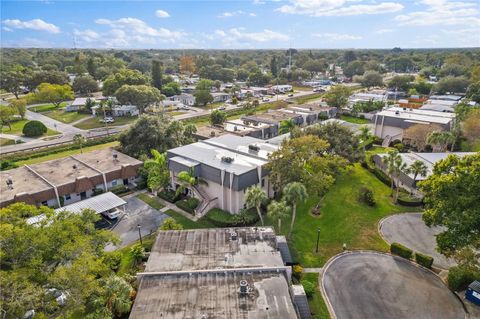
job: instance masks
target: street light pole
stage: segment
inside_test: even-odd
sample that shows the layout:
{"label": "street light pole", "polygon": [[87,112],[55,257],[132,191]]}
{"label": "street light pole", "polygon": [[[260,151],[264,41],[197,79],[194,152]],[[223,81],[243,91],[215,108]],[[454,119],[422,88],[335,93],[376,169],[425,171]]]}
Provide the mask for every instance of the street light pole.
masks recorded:
{"label": "street light pole", "polygon": [[140,243],[143,248],[143,243],[141,233],[141,225],[139,224],[137,224],[138,231]]}
{"label": "street light pole", "polygon": [[317,234],[316,249],[316,253],[318,253],[319,247],[319,242],[320,228],[317,228]]}

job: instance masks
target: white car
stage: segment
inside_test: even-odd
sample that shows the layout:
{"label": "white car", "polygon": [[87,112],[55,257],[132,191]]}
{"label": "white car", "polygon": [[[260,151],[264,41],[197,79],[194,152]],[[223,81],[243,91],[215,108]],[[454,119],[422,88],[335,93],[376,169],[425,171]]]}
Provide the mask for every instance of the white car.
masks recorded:
{"label": "white car", "polygon": [[264,102],[269,102],[270,100],[270,99],[265,97],[261,100]]}
{"label": "white car", "polygon": [[101,214],[103,215],[109,219],[116,219],[122,215],[122,213],[119,209],[115,208]]}
{"label": "white car", "polygon": [[226,107],[225,106],[222,106],[218,107],[218,110],[226,110]]}
{"label": "white car", "polygon": [[292,93],[288,94],[288,97],[293,97],[294,95],[295,94]]}
{"label": "white car", "polygon": [[113,123],[114,121],[115,120],[111,117],[106,117],[102,119],[101,118],[100,122],[105,123]]}

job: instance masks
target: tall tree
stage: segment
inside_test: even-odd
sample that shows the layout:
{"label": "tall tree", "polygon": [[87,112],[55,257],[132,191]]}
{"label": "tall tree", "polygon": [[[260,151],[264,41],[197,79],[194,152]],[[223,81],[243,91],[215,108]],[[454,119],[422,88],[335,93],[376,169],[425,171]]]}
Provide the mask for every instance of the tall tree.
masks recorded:
{"label": "tall tree", "polygon": [[295,126],[296,126],[294,121],[292,120],[294,119],[287,119],[289,120],[284,120],[280,122],[279,128],[278,130],[278,134],[285,134],[291,132]]}
{"label": "tall tree", "polygon": [[450,255],[465,247],[470,247],[478,251],[480,247],[480,204],[480,161],[480,153],[461,157],[450,155],[445,159],[439,162],[434,166],[433,173],[425,180],[419,183],[420,189],[424,195],[424,201],[426,208],[423,218],[427,225],[442,226],[446,229],[436,236],[438,248],[443,254]]}
{"label": "tall tree", "polygon": [[93,57],[89,57],[87,61],[87,71],[92,78],[96,79],[96,67],[95,62]]}
{"label": "tall tree", "polygon": [[[190,189],[198,183],[198,181],[190,172],[184,171],[180,171],[177,176],[177,181],[179,182],[179,186],[176,191],[177,195],[177,196],[184,192],[186,189]],[[192,190],[192,198],[194,194]]]}
{"label": "tall tree", "polygon": [[105,279],[102,279],[101,284],[102,288],[99,295],[94,303],[100,306],[105,309],[110,316],[120,317],[125,314],[129,313],[132,303],[131,297],[133,293],[133,289],[128,282],[124,279],[114,275],[112,275]]}
{"label": "tall tree", "polygon": [[16,113],[20,115],[23,120],[24,118],[26,113],[27,107],[26,109],[27,102],[25,98],[20,98],[22,99],[11,100],[9,106],[16,110]]}
{"label": "tall tree", "polygon": [[455,138],[451,132],[441,131],[435,131],[430,134],[427,139],[427,143],[432,146],[433,152],[445,152],[447,149],[449,144],[453,143]]}
{"label": "tall tree", "polygon": [[213,125],[221,125],[226,121],[227,117],[227,113],[221,110],[214,110],[210,115],[210,123]]}
{"label": "tall tree", "polygon": [[418,152],[423,152],[427,144],[427,140],[430,134],[436,131],[440,131],[442,129],[440,125],[432,124],[427,125],[425,124],[416,124],[411,126],[404,130],[403,141],[408,145],[415,147]]}
{"label": "tall tree", "polygon": [[306,187],[301,183],[297,182],[293,182],[286,185],[283,190],[283,196],[286,202],[287,203],[292,205],[292,215],[290,227],[288,235],[289,238],[292,232],[296,216],[297,205],[305,201],[307,197],[307,192]]}
{"label": "tall tree", "polygon": [[281,225],[282,219],[287,218],[290,213],[290,208],[286,203],[285,201],[273,201],[268,205],[267,210],[267,215],[271,218],[275,220],[276,219],[278,224],[278,228],[277,230],[279,235],[281,232]]}
{"label": "tall tree", "polygon": [[71,100],[75,97],[72,89],[68,84],[63,85],[51,84],[47,83],[43,83],[38,86],[37,91],[32,97],[33,101],[38,102],[47,102],[52,103],[55,107],[59,107],[62,102],[67,100]]}
{"label": "tall tree", "polygon": [[336,107],[340,109],[346,106],[348,102],[348,99],[351,93],[351,90],[347,87],[343,85],[334,85],[328,92],[325,96],[325,99],[328,105],[332,107]]}
{"label": "tall tree", "polygon": [[165,98],[158,89],[150,86],[144,85],[124,85],[115,92],[115,96],[121,104],[129,104],[137,106],[140,113],[144,113],[145,109],[149,106],[160,102]]}
{"label": "tall tree", "polygon": [[163,89],[162,88],[162,77],[163,77],[161,64],[160,61],[154,60],[152,62],[152,74],[151,72],[152,78],[152,85],[159,90]]}
{"label": "tall tree", "polygon": [[267,196],[261,187],[257,186],[253,186],[249,188],[248,188],[245,195],[245,201],[247,205],[247,207],[252,208],[250,207],[255,207],[258,215],[260,219],[262,226],[264,225],[264,222],[262,214],[260,207],[268,198]]}
{"label": "tall tree", "polygon": [[170,176],[169,171],[167,166],[167,162],[166,155],[161,153],[154,149],[151,149],[152,158],[145,161],[144,166],[147,172],[147,185],[150,189],[155,195],[161,188],[166,187],[169,183]]}
{"label": "tall tree", "polygon": [[378,86],[383,86],[383,78],[381,74],[375,71],[366,71],[362,77],[361,83],[362,85],[363,86],[368,88]]}
{"label": "tall tree", "polygon": [[83,94],[87,94],[91,93],[96,92],[99,90],[97,82],[92,76],[88,75],[82,75],[75,77],[73,84],[73,90],[76,92]]}
{"label": "tall tree", "polygon": [[73,141],[74,143],[79,145],[80,147],[81,153],[83,153],[83,148],[82,150],[83,145],[86,141],[86,139],[82,134],[78,133],[73,136]]}
{"label": "tall tree", "polygon": [[403,161],[401,157],[397,151],[390,151],[387,155],[383,157],[382,161],[386,166],[387,171],[391,178],[391,194],[393,197],[394,185],[396,188],[396,194],[394,198],[394,202],[397,203],[400,185],[399,184],[399,179],[401,172],[407,171],[407,164]]}
{"label": "tall tree", "polygon": [[13,107],[5,105],[0,105],[0,116],[1,126],[6,125],[8,126],[10,131],[12,130],[11,125],[11,121],[12,123],[15,113],[16,115],[16,111]]}
{"label": "tall tree", "polygon": [[118,72],[114,74],[108,76],[104,81],[102,89],[104,96],[109,96],[113,95],[116,91],[124,85],[145,85],[149,83],[148,78],[139,71],[135,70],[122,69]]}
{"label": "tall tree", "polygon": [[275,55],[271,58],[270,63],[270,71],[271,73],[275,78],[278,74],[278,70],[277,59]]}

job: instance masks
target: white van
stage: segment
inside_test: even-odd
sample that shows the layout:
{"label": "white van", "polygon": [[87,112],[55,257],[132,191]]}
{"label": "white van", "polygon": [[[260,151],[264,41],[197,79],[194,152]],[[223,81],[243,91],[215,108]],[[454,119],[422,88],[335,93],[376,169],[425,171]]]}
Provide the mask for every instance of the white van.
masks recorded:
{"label": "white van", "polygon": [[115,208],[101,214],[103,215],[109,219],[116,219],[122,215],[122,213],[119,209]]}

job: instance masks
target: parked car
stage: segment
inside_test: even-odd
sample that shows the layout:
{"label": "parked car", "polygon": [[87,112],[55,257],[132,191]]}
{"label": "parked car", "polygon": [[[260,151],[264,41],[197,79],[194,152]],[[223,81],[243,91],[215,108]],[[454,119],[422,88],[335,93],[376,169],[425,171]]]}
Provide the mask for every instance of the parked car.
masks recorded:
{"label": "parked car", "polygon": [[189,110],[191,109],[187,106],[185,105],[181,107],[181,109],[185,110]]}
{"label": "parked car", "polygon": [[261,100],[264,102],[268,102],[271,100],[269,98],[265,97]]}
{"label": "parked car", "polygon": [[295,94],[292,93],[288,94],[288,97],[293,97],[294,95]]}
{"label": "parked car", "polygon": [[122,215],[122,213],[119,209],[115,208],[103,213],[102,214],[102,215],[109,219],[116,219]]}
{"label": "parked car", "polygon": [[111,117],[106,117],[102,119],[99,121],[102,123],[113,123],[114,121],[115,120]]}
{"label": "parked car", "polygon": [[226,110],[226,107],[225,106],[222,106],[218,107],[218,110]]}

